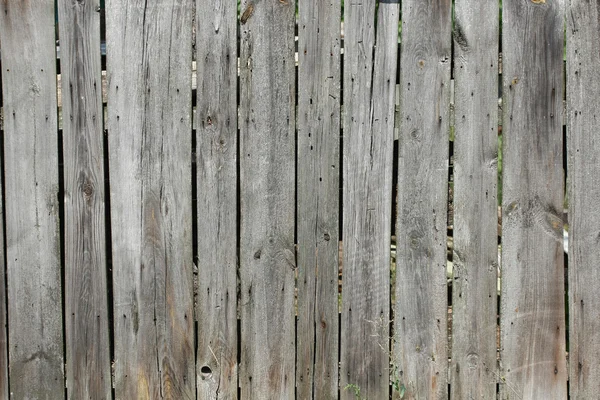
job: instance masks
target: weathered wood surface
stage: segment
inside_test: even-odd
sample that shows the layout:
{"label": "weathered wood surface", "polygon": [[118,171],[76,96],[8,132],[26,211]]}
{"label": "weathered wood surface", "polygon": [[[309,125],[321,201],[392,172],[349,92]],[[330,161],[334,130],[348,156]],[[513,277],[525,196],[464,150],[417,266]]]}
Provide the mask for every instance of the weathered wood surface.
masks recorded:
{"label": "weathered wood surface", "polygon": [[294,40],[295,7],[292,1],[245,1],[241,2],[240,33],[241,38],[240,77],[240,181],[241,217],[240,258],[241,293],[241,359],[239,383],[241,388],[241,398],[272,399],[293,398],[295,389],[295,312],[294,308],[295,268],[294,220],[295,216],[295,85]]}
{"label": "weathered wood surface", "polygon": [[[3,193],[2,189],[3,185],[3,180],[0,176],[0,398],[9,399],[9,383],[8,379],[9,365],[8,361],[7,322],[7,316],[6,303],[7,305],[6,279],[4,237],[4,230]],[[0,165],[3,165],[2,154],[0,150]]]}
{"label": "weathered wood surface", "polygon": [[558,1],[512,1],[503,3],[503,147],[502,254],[501,336],[500,399],[567,399],[567,388],[564,292],[563,231],[562,213],[563,201],[562,129],[564,5]]}
{"label": "weathered wood surface", "polygon": [[55,44],[54,35],[54,1],[41,0],[36,2],[3,2],[0,14],[0,35],[2,42],[2,73],[4,118],[5,204],[7,257],[8,319],[10,371],[10,390],[12,397],[20,399],[64,399],[64,380],[59,217],[59,194],[57,133]]}
{"label": "weathered wood surface", "polygon": [[237,13],[236,2],[228,0],[196,2],[198,84],[197,97],[197,177],[198,211],[198,286],[196,316],[198,321],[198,349],[196,362],[198,393],[198,399],[237,399],[238,378],[237,373],[237,234]]}
{"label": "weathered wood surface", "polygon": [[116,398],[133,399],[141,398],[191,399],[196,398],[193,298],[192,210],[191,199],[191,40],[193,8],[193,0],[179,0],[169,3],[109,0],[106,4],[107,15],[108,91],[108,119],[113,271],[115,372]]}
{"label": "weathered wood surface", "polygon": [[497,281],[498,259],[497,229],[498,73],[499,10],[497,0],[457,0],[455,4],[454,39],[454,108],[455,112],[454,167],[454,188],[452,324],[451,399],[493,399],[496,395],[497,362],[496,358],[497,338]]}
{"label": "weathered wood surface", "polygon": [[66,342],[66,382],[68,399],[111,399],[110,349],[109,344],[105,209],[102,101],[101,86],[100,15],[96,10],[100,5],[98,0],[83,3],[70,0],[59,0],[58,5],[60,30],[62,86],[63,93],[68,94],[62,98],[63,126],[64,180],[65,288]]}
{"label": "weathered wood surface", "polygon": [[450,116],[451,0],[412,0],[402,2],[402,44],[400,82],[401,93],[398,177],[398,215],[396,232],[403,232],[397,236],[397,267],[396,304],[394,324],[396,345],[394,355],[400,381],[406,387],[404,399],[447,399],[447,340],[446,221],[448,182],[448,147]]}
{"label": "weathered wood surface", "polygon": [[339,259],[338,254],[339,228],[340,128],[341,67],[340,60],[340,19],[341,5],[339,0],[328,2],[313,0],[299,2],[298,29],[298,78],[300,83],[298,89],[297,210],[297,230],[298,300],[296,393],[297,399],[336,399],[338,390],[338,275]]}
{"label": "weathered wood surface", "polygon": [[599,232],[600,216],[597,209],[600,202],[600,144],[597,137],[600,90],[600,23],[600,3],[577,0],[570,0],[567,16],[567,115],[569,226],[569,385],[571,399],[591,399],[597,397],[600,384],[600,320],[597,313],[600,308],[598,266],[600,262]]}
{"label": "weathered wood surface", "polygon": [[398,2],[380,3],[377,18],[377,37],[375,37],[375,18],[376,2],[372,0],[361,3],[347,3],[344,10],[345,34],[344,40],[343,191],[343,266],[340,373],[341,398],[352,399],[355,395],[353,389],[346,390],[347,385],[357,385],[362,398],[380,399],[389,397],[389,387],[390,253],[391,236],[392,182],[395,88],[397,62],[399,10]]}

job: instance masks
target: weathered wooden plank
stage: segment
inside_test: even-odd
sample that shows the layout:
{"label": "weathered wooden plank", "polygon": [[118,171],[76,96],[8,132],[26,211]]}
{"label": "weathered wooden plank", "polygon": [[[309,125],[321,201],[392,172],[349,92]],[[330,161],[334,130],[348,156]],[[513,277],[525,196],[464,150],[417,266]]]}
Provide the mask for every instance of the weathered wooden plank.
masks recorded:
{"label": "weathered wooden plank", "polygon": [[[0,177],[0,303],[0,397],[7,399],[9,398],[9,385],[8,376],[9,370],[8,355],[7,328],[6,291],[6,279],[4,237],[4,217],[3,206],[2,177]],[[2,165],[2,157],[0,151],[0,165]]]}
{"label": "weathered wooden plank", "polygon": [[[344,11],[344,85],[343,200],[343,271],[341,331],[341,350],[340,382],[342,398],[352,399],[359,388],[361,398],[383,399],[389,397],[389,355],[391,214],[395,87],[399,9],[398,2],[380,2],[377,18],[377,37],[375,37],[375,19],[376,1],[346,4]],[[354,387],[344,390],[349,384]]]}
{"label": "weathered wooden plank", "polygon": [[241,398],[274,399],[290,399],[294,397],[295,383],[295,313],[294,306],[295,272],[294,219],[295,201],[295,80],[294,45],[295,3],[290,1],[243,0],[241,4],[240,31],[240,106],[241,236],[240,240],[241,312],[241,355],[240,376]]}
{"label": "weathered wooden plank", "polygon": [[559,1],[531,1],[503,2],[503,48],[503,177],[501,335],[501,375],[500,398],[549,399],[565,399],[567,386],[564,293],[563,230],[562,214],[563,200],[562,131],[564,4]]}
{"label": "weathered wooden plank", "polygon": [[57,134],[54,0],[33,2],[3,2],[0,14],[0,36],[2,40],[2,67],[4,122],[6,236],[7,247],[8,321],[10,372],[10,392],[14,398],[36,398],[55,399],[64,398],[63,347],[59,215],[59,193]]}
{"label": "weathered wooden plank", "polygon": [[446,237],[448,177],[448,148],[450,113],[451,0],[411,0],[402,2],[402,38],[400,83],[401,93],[398,177],[397,261],[396,304],[394,325],[396,346],[394,352],[400,382],[405,388],[404,399],[447,399],[447,326]]}
{"label": "weathered wooden plank", "polygon": [[600,61],[600,3],[577,0],[569,0],[567,16],[567,117],[569,231],[569,384],[571,399],[591,399],[597,397],[600,384],[600,370],[597,365],[600,358],[600,320],[597,313],[600,308],[598,266],[600,262],[599,232],[600,216],[597,209],[600,202],[600,143],[597,137],[597,120],[600,113],[598,101],[600,97],[600,72],[598,68]]}
{"label": "weathered wooden plank", "polygon": [[341,5],[339,0],[328,2],[313,0],[299,2],[298,29],[298,78],[301,83],[298,88],[297,211],[298,314],[297,339],[296,398],[301,399],[336,399],[338,390],[338,274],[339,268],[338,245],[339,241],[340,113],[341,80],[340,47],[340,29]]}
{"label": "weathered wooden plank", "polygon": [[193,399],[196,395],[194,345],[191,173],[191,44],[193,0],[154,3],[137,0],[120,1],[110,0],[106,3],[107,10],[108,96],[108,120],[113,269],[115,370],[116,398],[130,399],[143,398]]}
{"label": "weathered wooden plank", "polygon": [[499,9],[497,0],[457,0],[455,4],[454,39],[455,136],[454,143],[454,218],[453,265],[451,398],[462,399],[493,399],[496,395],[497,363],[496,359],[498,246],[497,241],[497,229],[498,73]]}
{"label": "weathered wooden plank", "polygon": [[77,2],[70,0],[59,0],[58,5],[60,30],[62,90],[69,95],[63,96],[63,137],[65,204],[64,224],[65,236],[65,305],[66,325],[66,370],[68,399],[111,399],[110,353],[108,323],[108,304],[105,223],[104,163],[101,79],[100,28],[99,1]]}
{"label": "weathered wooden plank", "polygon": [[238,378],[237,372],[237,212],[237,2],[228,0],[196,2],[198,83],[197,98],[197,155],[198,239],[198,287],[196,315],[198,322],[197,382],[199,399],[237,399]]}

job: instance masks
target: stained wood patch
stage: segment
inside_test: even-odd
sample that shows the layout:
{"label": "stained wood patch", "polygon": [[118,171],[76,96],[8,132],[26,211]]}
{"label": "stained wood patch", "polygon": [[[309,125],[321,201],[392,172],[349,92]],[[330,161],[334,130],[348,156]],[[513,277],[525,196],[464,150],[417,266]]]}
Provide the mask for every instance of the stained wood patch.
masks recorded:
{"label": "stained wood patch", "polygon": [[3,2],[0,14],[0,36],[2,40],[2,71],[4,119],[4,138],[7,282],[8,290],[8,324],[10,371],[10,391],[13,398],[64,398],[63,336],[59,214],[59,187],[58,170],[55,43],[54,36],[54,0],[42,0],[34,2]]}
{"label": "stained wood patch", "polygon": [[405,388],[405,399],[447,399],[447,327],[446,238],[450,110],[451,6],[451,0],[416,0],[402,2],[402,45],[400,79],[400,111],[397,218],[397,264],[396,305],[394,321],[395,341],[394,357],[400,382]]}
{"label": "stained wood patch", "polygon": [[194,343],[191,176],[191,47],[191,43],[193,4],[192,0],[183,0],[168,4],[110,0],[106,2],[107,17],[106,21],[108,64],[108,120],[113,272],[115,371],[115,395],[122,399],[151,398],[192,399],[196,397]]}
{"label": "stained wood patch", "polygon": [[564,292],[563,232],[562,213],[563,202],[562,129],[564,8],[562,2],[552,2],[541,4],[530,2],[503,2],[503,166],[502,238],[501,352],[500,399],[524,398],[565,399],[567,387]]}

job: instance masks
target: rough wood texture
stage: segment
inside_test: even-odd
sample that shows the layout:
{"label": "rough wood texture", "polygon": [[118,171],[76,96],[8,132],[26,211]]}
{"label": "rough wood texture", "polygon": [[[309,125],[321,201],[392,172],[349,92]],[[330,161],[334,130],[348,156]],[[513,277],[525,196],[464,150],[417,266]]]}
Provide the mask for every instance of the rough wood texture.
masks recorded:
{"label": "rough wood texture", "polygon": [[[9,398],[9,392],[8,371],[9,365],[8,361],[7,334],[6,294],[5,258],[4,237],[4,217],[3,208],[2,177],[0,177],[0,397],[7,399]],[[2,161],[1,150],[0,153],[0,165],[3,165]]]}
{"label": "rough wood texture", "polygon": [[448,176],[448,148],[450,113],[451,0],[411,0],[402,2],[402,44],[400,82],[401,98],[398,176],[397,263],[396,303],[394,322],[395,347],[393,360],[397,367],[398,379],[405,388],[404,399],[447,399],[447,326],[446,239]]}
{"label": "rough wood texture", "polygon": [[564,276],[562,207],[563,203],[562,126],[563,72],[563,1],[511,1],[503,3],[503,147],[502,262],[500,399],[565,399],[567,383],[565,348]]}
{"label": "rough wood texture", "polygon": [[493,399],[496,395],[497,363],[496,359],[497,337],[497,279],[498,261],[497,222],[498,76],[499,9],[497,0],[457,0],[455,4],[454,41],[455,134],[454,147],[454,218],[452,316],[451,399]]}
{"label": "rough wood texture", "polygon": [[55,45],[54,34],[54,0],[41,0],[34,2],[21,2],[3,1],[0,13],[0,35],[2,42],[2,73],[4,118],[5,190],[8,296],[10,379],[10,390],[12,397],[20,399],[64,399],[63,347],[59,214],[59,193],[57,134]]}
{"label": "rough wood texture", "polygon": [[192,399],[196,398],[194,344],[191,177],[191,40],[193,8],[192,0],[154,3],[137,0],[118,1],[110,0],[106,3],[107,16],[108,90],[108,123],[113,266],[115,367],[116,396],[120,399]]}
{"label": "rough wood texture", "polygon": [[99,1],[77,2],[70,0],[60,0],[58,4],[60,31],[62,87],[63,93],[68,94],[63,97],[63,140],[65,196],[65,289],[67,394],[69,399],[111,399],[110,353],[108,327],[108,306],[105,221],[102,105],[101,88],[100,16],[96,9],[100,6]]}
{"label": "rough wood texture", "polygon": [[295,272],[294,218],[295,204],[295,94],[294,31],[295,17],[294,2],[258,0],[254,2],[245,0],[241,2],[240,112],[241,228],[240,251],[241,299],[241,356],[240,375],[241,399],[290,399],[294,397],[295,385],[295,312],[294,308]]}
{"label": "rough wood texture", "polygon": [[196,314],[198,322],[198,351],[197,361],[198,399],[237,399],[237,286],[237,70],[237,10],[235,1],[226,0],[196,2],[198,80],[197,103],[197,180],[198,206],[198,289]]}
{"label": "rough wood texture", "polygon": [[[344,83],[343,202],[343,280],[342,293],[340,386],[342,399],[355,399],[354,389],[344,389],[349,385],[357,385],[362,398],[381,399],[389,397],[389,352],[390,288],[392,185],[395,85],[397,67],[399,8],[398,2],[379,3],[377,34],[375,38],[375,0],[359,3],[346,3],[344,12]],[[377,43],[373,57],[375,39]]]}
{"label": "rough wood texture", "polygon": [[591,399],[597,397],[600,384],[600,370],[598,366],[600,358],[600,320],[597,313],[600,308],[598,266],[600,262],[599,232],[600,216],[597,209],[600,202],[600,143],[597,136],[600,90],[599,70],[600,60],[600,1],[570,0],[567,16],[567,98],[568,166],[569,230],[569,382],[571,399]]}
{"label": "rough wood texture", "polygon": [[339,0],[328,2],[313,0],[299,2],[298,45],[298,78],[301,83],[298,88],[297,210],[298,272],[298,305],[296,386],[298,399],[338,399],[338,282],[339,260],[338,253],[339,233],[340,121],[341,74],[340,53],[340,21],[341,5]]}

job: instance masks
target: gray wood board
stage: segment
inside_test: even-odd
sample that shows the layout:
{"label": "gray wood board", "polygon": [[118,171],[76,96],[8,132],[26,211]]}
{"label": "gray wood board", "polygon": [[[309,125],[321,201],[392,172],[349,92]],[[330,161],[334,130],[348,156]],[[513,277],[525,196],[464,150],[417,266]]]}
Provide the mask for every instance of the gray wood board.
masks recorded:
{"label": "gray wood board", "polygon": [[[7,319],[7,311],[6,306],[7,302],[6,281],[6,273],[4,231],[4,219],[3,194],[2,190],[3,184],[3,177],[0,177],[0,397],[7,399],[9,398],[9,386],[8,375],[9,371],[8,354],[8,346]],[[0,150],[0,165],[3,165],[2,155]]]}
{"label": "gray wood board", "polygon": [[198,233],[198,285],[196,315],[198,322],[197,382],[199,399],[237,399],[238,378],[237,373],[237,234],[237,29],[237,14],[236,1],[217,0],[209,2],[197,2],[196,7],[198,84],[197,97],[197,107],[198,127],[196,131],[197,155]]}
{"label": "gray wood board", "polygon": [[497,0],[459,0],[455,2],[454,41],[454,108],[455,112],[454,169],[453,273],[452,310],[451,398],[462,399],[480,398],[491,399],[496,397],[497,361],[497,284],[498,262],[497,199],[498,123],[498,73],[499,9]]}
{"label": "gray wood board", "polygon": [[28,398],[61,399],[65,397],[64,384],[62,305],[60,246],[58,157],[54,1],[41,0],[34,2],[3,2],[0,18],[0,36],[2,40],[2,72],[4,119],[4,165],[6,221],[9,355],[10,363],[10,395],[17,399]]}
{"label": "gray wood board", "polygon": [[[376,30],[375,25],[376,2],[372,0],[359,3],[345,4],[344,27],[343,199],[343,255],[340,376],[341,398],[355,399],[355,389],[360,388],[360,398],[380,399],[389,397],[389,355],[391,235],[393,145],[394,133],[394,116],[398,42],[399,6],[397,2],[379,3]],[[346,387],[354,384],[354,389]]]}
{"label": "gray wood board", "polygon": [[192,17],[194,12],[193,0],[179,0],[169,3],[146,3],[132,0],[122,1],[109,0],[106,4],[108,103],[108,120],[113,272],[115,370],[116,397],[124,399],[147,398],[192,399],[196,398],[194,336],[191,177],[191,54]]}
{"label": "gray wood board", "polygon": [[567,399],[566,344],[565,329],[563,229],[562,214],[563,202],[562,123],[564,7],[562,1],[504,1],[503,8],[502,47],[503,91],[503,164],[502,239],[501,347],[500,398]]}
{"label": "gray wood board", "polygon": [[241,388],[241,398],[274,399],[293,398],[295,389],[295,313],[294,298],[296,269],[294,236],[295,208],[295,79],[294,44],[295,3],[291,1],[244,0],[241,4],[240,37],[240,164],[241,236],[240,240],[241,312],[241,359],[239,383]]}
{"label": "gray wood board", "polygon": [[338,316],[339,228],[340,128],[341,67],[340,52],[340,27],[341,5],[339,0],[328,2],[313,0],[299,3],[298,28],[298,93],[297,202],[297,231],[298,299],[296,393],[297,399],[335,399],[338,395]]}
{"label": "gray wood board", "polygon": [[402,38],[400,82],[401,97],[399,143],[397,219],[397,272],[396,291],[394,360],[400,382],[405,388],[404,399],[447,399],[447,312],[446,245],[450,104],[451,14],[452,1],[448,0],[411,0],[402,2]]}
{"label": "gray wood board", "polygon": [[60,31],[62,92],[66,94],[62,99],[63,125],[63,140],[65,200],[64,226],[65,234],[65,261],[66,381],[68,399],[111,399],[110,349],[109,344],[107,271],[106,257],[103,125],[101,82],[100,15],[96,10],[100,5],[98,0],[89,2],[73,4],[72,0],[60,0],[58,4]]}
{"label": "gray wood board", "polygon": [[597,397],[600,384],[600,370],[597,365],[600,358],[600,329],[598,288],[600,284],[598,269],[600,262],[599,232],[600,220],[598,209],[600,202],[600,144],[597,138],[597,120],[600,113],[598,102],[600,95],[600,77],[598,69],[600,62],[600,3],[577,0],[570,0],[567,16],[567,119],[569,226],[569,386],[571,399],[591,399]]}

